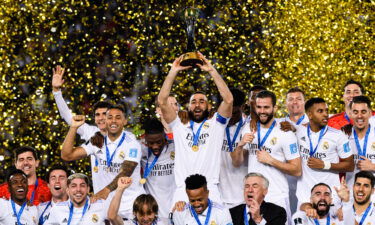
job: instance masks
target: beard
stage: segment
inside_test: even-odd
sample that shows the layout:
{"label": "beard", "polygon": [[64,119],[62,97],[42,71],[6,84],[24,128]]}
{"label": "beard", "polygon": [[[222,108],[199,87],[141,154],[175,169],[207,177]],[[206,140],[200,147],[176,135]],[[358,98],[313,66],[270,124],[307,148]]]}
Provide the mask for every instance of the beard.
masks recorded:
{"label": "beard", "polygon": [[195,122],[198,123],[202,122],[204,119],[208,118],[209,114],[209,112],[207,108],[206,110],[204,110],[202,114],[200,115],[202,116],[194,116],[194,112],[189,110],[188,113],[189,119],[190,119]]}
{"label": "beard", "polygon": [[[313,209],[314,207],[317,211],[317,214],[321,217],[322,217],[328,214],[330,209],[330,205],[324,200],[320,200],[320,201],[317,202],[319,203],[313,203]],[[319,204],[324,204],[326,205],[326,209],[324,210],[319,210]]]}
{"label": "beard", "polygon": [[256,114],[257,119],[260,123],[264,125],[271,121],[273,118],[274,117],[273,112],[270,114],[262,113],[262,114],[267,116],[266,122],[265,120],[264,122],[260,120],[260,115],[258,114]]}
{"label": "beard", "polygon": [[368,195],[368,197],[367,195],[365,199],[361,201],[357,201],[357,199],[355,199],[355,202],[359,205],[364,205],[368,203],[370,199],[371,195]]}

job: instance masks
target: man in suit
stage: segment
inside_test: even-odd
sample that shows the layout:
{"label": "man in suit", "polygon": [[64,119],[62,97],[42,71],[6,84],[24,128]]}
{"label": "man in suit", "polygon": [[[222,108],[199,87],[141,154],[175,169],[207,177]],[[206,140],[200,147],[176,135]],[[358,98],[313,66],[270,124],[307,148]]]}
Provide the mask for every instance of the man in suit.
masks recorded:
{"label": "man in suit", "polygon": [[266,202],[265,203],[264,199],[268,191],[269,181],[262,174],[258,173],[248,173],[244,179],[244,196],[245,204],[242,204],[230,209],[230,213],[233,221],[233,225],[254,225],[258,224],[265,225],[277,225],[286,224],[287,218],[285,209],[272,203]]}

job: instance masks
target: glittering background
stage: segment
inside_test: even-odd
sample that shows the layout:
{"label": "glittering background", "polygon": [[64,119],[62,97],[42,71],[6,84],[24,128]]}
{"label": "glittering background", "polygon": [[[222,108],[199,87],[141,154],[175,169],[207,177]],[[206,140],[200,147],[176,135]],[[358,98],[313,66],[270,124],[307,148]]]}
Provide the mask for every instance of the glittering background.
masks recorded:
{"label": "glittering background", "polygon": [[[51,84],[52,68],[59,64],[67,68],[63,94],[73,112],[87,115],[87,120],[92,123],[90,107],[94,102],[105,99],[126,104],[129,108],[130,126],[137,134],[141,133],[139,122],[146,116],[154,113],[153,100],[156,96],[174,58],[184,52],[186,39],[182,17],[183,9],[187,6],[194,6],[192,1],[159,1],[57,0],[1,0],[0,9],[0,110],[0,155],[4,156],[0,173],[12,164],[12,150],[21,145],[32,145],[40,152],[42,165],[38,175],[44,175],[49,164],[60,161],[60,147],[68,128],[59,115],[53,99]],[[230,86],[240,87],[245,91],[254,84],[262,84],[275,91],[279,97],[280,115],[284,109],[282,98],[289,87],[298,85],[305,90],[309,96],[322,96],[329,102],[331,113],[342,111],[341,97],[343,85],[350,77],[364,83],[369,96],[374,100],[374,54],[375,50],[374,31],[375,24],[374,20],[375,4],[374,0],[362,1],[346,1],[332,0],[310,1],[305,0],[295,1],[208,1],[195,1],[195,6],[201,10],[196,29],[196,44],[199,50],[213,62]],[[205,91],[213,90],[212,103],[218,102],[216,89],[207,75],[196,71],[180,74],[172,91],[177,94],[179,102],[186,102],[186,96],[196,89]],[[88,170],[88,160],[69,163],[70,167],[78,171]]]}

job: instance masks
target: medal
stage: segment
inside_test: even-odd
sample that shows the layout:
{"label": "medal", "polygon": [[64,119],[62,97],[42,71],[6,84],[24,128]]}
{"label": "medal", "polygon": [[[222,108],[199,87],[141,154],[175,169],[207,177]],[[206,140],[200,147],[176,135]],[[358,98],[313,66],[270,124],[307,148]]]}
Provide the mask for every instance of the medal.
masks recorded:
{"label": "medal", "polygon": [[143,179],[140,179],[140,183],[143,184],[145,184],[147,180],[145,178],[141,178]]}
{"label": "medal", "polygon": [[191,120],[190,123],[190,128],[192,129],[193,137],[193,144],[192,149],[195,153],[196,152],[199,150],[198,145],[200,133],[202,128],[203,124],[205,124],[206,119],[204,119],[201,123],[196,133],[194,133],[194,121]]}
{"label": "medal", "polygon": [[98,168],[99,167],[95,166],[94,165],[93,170],[96,174],[98,172]]}
{"label": "medal", "polygon": [[200,149],[199,148],[197,145],[193,145],[192,148],[193,151],[196,152]]}

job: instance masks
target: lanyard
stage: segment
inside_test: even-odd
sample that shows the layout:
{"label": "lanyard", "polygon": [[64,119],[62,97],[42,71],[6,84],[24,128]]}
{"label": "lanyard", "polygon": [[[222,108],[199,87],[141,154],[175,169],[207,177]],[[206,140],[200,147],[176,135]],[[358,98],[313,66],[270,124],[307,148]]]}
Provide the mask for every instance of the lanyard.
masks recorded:
{"label": "lanyard", "polygon": [[232,140],[231,141],[229,128],[227,125],[226,130],[226,135],[229,148],[230,152],[233,152],[233,145],[235,142],[243,124],[243,120],[242,117],[241,117]]}
{"label": "lanyard", "polygon": [[116,148],[113,152],[112,155],[110,155],[109,150],[107,144],[107,137],[105,137],[106,154],[107,164],[108,167],[110,167],[111,163],[116,152],[119,147],[124,142],[126,134],[125,133],[124,131],[123,134],[119,143]]}
{"label": "lanyard", "polygon": [[[364,222],[371,208],[372,202],[370,202],[370,203],[362,217],[358,225],[362,225]],[[353,204],[353,210],[355,213],[355,209]]]}
{"label": "lanyard", "polygon": [[39,218],[39,224],[43,225],[45,221],[44,220],[43,215],[44,217],[44,214],[48,208],[51,204],[52,200],[47,204],[47,205],[43,211],[40,217]]}
{"label": "lanyard", "polygon": [[[204,225],[208,225],[210,218],[211,214],[212,204],[210,200],[208,198],[208,210],[206,218]],[[197,214],[192,206],[191,207],[191,204],[189,208],[195,219],[198,225],[202,225],[199,219]]]}
{"label": "lanyard", "polygon": [[13,200],[11,200],[11,203],[14,214],[17,218],[17,223],[18,225],[22,225],[20,221],[21,217],[22,214],[25,207],[27,203],[27,201],[24,202],[21,207],[19,212],[17,213],[15,206],[15,204]]}
{"label": "lanyard", "polygon": [[190,120],[190,128],[192,129],[193,135],[193,146],[198,146],[198,142],[201,129],[206,120],[205,118],[201,123],[197,131],[197,133],[194,133],[194,121]]}
{"label": "lanyard", "polygon": [[344,116],[345,120],[346,119],[349,124],[351,124],[351,121],[349,117],[345,111]]}
{"label": "lanyard", "polygon": [[[67,225],[70,225],[71,221],[72,221],[74,206],[72,202],[71,203],[70,208],[69,217]],[[82,220],[87,210],[89,204],[87,203],[89,203],[89,199],[87,199],[85,203],[84,207],[80,221]]]}
{"label": "lanyard", "polygon": [[303,120],[304,120],[305,116],[305,113],[304,115],[300,117],[296,123],[296,125],[300,125]]}
{"label": "lanyard", "polygon": [[258,142],[258,149],[261,150],[261,148],[266,141],[268,137],[272,131],[275,126],[276,122],[275,119],[272,124],[268,130],[266,134],[261,141],[260,137],[261,129],[259,120],[257,123]]}
{"label": "lanyard", "polygon": [[313,146],[311,138],[311,134],[310,129],[311,131],[310,124],[308,124],[307,131],[308,136],[310,145],[310,150],[309,154],[311,158],[316,152],[320,142],[325,133],[326,127],[325,125],[320,131],[317,145],[316,145],[314,149]]}
{"label": "lanyard", "polygon": [[[330,225],[330,216],[328,213],[326,221],[326,225]],[[320,225],[318,220],[316,219],[314,219],[314,221],[316,225]]]}
{"label": "lanyard", "polygon": [[246,211],[246,205],[245,205],[243,214],[244,216],[244,223],[245,225],[249,225],[248,213]]}
{"label": "lanyard", "polygon": [[152,165],[148,166],[148,162],[149,158],[152,153],[150,149],[148,149],[148,154],[146,166],[144,173],[144,174],[143,178],[147,178],[149,174],[155,165],[160,155],[154,157],[154,159],[151,164]]}
{"label": "lanyard", "polygon": [[36,180],[32,194],[30,201],[30,204],[33,205],[34,200],[37,187],[38,187],[38,178],[36,178]]}
{"label": "lanyard", "polygon": [[[366,134],[364,140],[363,151],[360,145],[357,133],[355,129],[353,129],[353,133],[356,145],[358,151],[358,155],[366,157],[366,152],[368,139],[371,128],[369,124],[368,130],[367,128]],[[359,159],[362,160],[362,158]]]}

